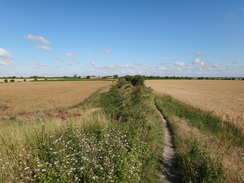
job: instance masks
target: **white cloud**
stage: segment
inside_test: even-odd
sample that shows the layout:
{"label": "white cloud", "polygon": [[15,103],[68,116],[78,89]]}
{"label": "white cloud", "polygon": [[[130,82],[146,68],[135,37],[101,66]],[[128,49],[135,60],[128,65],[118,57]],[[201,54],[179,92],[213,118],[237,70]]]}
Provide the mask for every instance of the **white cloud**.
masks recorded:
{"label": "white cloud", "polygon": [[159,67],[158,70],[162,71],[166,71],[167,69],[163,67]]}
{"label": "white cloud", "polygon": [[2,48],[0,48],[0,57],[4,58],[5,59],[13,59],[13,56],[6,50]]}
{"label": "white cloud", "polygon": [[100,50],[106,54],[110,54],[108,55],[112,54],[112,51],[108,50],[104,48],[100,48],[102,49]]}
{"label": "white cloud", "polygon": [[0,60],[0,66],[7,66],[12,64],[13,63],[12,59],[14,58],[8,51],[2,48],[0,48],[0,58],[4,59],[2,60]]}
{"label": "white cloud", "polygon": [[66,60],[66,59],[58,57],[56,58],[51,58],[53,59],[61,62],[65,62]]}
{"label": "white cloud", "polygon": [[229,65],[226,69],[226,71],[232,71],[234,68],[230,66]]}
{"label": "white cloud", "polygon": [[138,70],[140,68],[136,67],[126,64],[125,68],[126,66],[126,68]]}
{"label": "white cloud", "polygon": [[36,63],[36,66],[45,67],[48,65],[41,63]]}
{"label": "white cloud", "polygon": [[200,51],[199,50],[196,54],[197,56],[201,56],[203,53]]}
{"label": "white cloud", "polygon": [[71,53],[66,53],[66,57],[70,58],[74,58],[73,54]]}
{"label": "white cloud", "polygon": [[8,61],[1,61],[0,59],[0,66],[7,66],[12,64],[12,62]]}
{"label": "white cloud", "polygon": [[192,63],[193,64],[201,64],[202,62],[200,58],[197,58],[193,60]]}
{"label": "white cloud", "polygon": [[185,68],[187,65],[185,63],[181,62],[176,62],[174,65],[176,66],[176,70],[178,71],[182,71],[186,69]]}
{"label": "white cloud", "polygon": [[178,67],[185,67],[187,65],[184,63],[180,62],[176,62],[174,65]]}
{"label": "white cloud", "polygon": [[141,66],[143,66],[143,64],[139,62],[135,62],[134,65]]}
{"label": "white cloud", "polygon": [[50,52],[51,50],[52,52],[52,48],[48,46],[40,45],[36,45],[35,48],[39,49]]}
{"label": "white cloud", "polygon": [[95,70],[98,70],[101,71],[99,70],[110,71],[118,70],[124,67],[119,64],[115,64],[117,65],[113,65],[101,66],[97,66],[91,67]]}
{"label": "white cloud", "polygon": [[216,64],[211,67],[213,68],[218,68],[222,66]]}
{"label": "white cloud", "polygon": [[90,62],[91,67],[92,66],[95,66],[96,64],[96,62]]}
{"label": "white cloud", "polygon": [[176,70],[179,71],[183,71],[185,69],[182,67],[177,67]]}
{"label": "white cloud", "polygon": [[50,41],[45,39],[44,37],[40,36],[35,36],[30,34],[26,36],[26,39],[33,41],[38,41],[43,43],[44,44],[50,44],[51,42]]}

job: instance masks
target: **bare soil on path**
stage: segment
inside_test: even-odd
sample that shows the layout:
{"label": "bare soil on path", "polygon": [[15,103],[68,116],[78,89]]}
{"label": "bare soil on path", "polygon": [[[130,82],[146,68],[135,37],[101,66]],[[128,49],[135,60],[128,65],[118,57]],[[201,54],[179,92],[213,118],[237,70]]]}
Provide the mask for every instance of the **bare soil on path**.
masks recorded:
{"label": "bare soil on path", "polygon": [[162,113],[161,113],[157,108],[158,112],[162,118],[162,120],[164,124],[164,133],[165,143],[163,157],[164,160],[163,165],[164,168],[162,172],[162,176],[161,178],[163,182],[170,183],[176,183],[180,182],[178,177],[177,175],[176,156],[172,136],[169,127],[169,125]]}

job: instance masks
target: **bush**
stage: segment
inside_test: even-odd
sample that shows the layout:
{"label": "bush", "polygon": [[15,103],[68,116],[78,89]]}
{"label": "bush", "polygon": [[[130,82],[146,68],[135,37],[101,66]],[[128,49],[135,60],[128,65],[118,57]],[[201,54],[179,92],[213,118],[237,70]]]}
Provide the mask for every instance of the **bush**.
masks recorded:
{"label": "bush", "polygon": [[131,82],[133,86],[143,86],[144,84],[144,79],[141,75],[137,75],[133,77],[132,78]]}
{"label": "bush", "polygon": [[11,79],[10,82],[15,82],[15,80],[13,79]]}
{"label": "bush", "polygon": [[8,83],[8,80],[6,79],[3,80],[5,81],[3,82]]}

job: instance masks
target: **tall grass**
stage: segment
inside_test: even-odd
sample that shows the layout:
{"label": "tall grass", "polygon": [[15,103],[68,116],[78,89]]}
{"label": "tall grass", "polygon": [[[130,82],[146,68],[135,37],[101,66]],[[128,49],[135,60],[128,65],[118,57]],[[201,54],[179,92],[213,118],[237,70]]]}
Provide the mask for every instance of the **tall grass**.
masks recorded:
{"label": "tall grass", "polygon": [[195,126],[205,131],[206,130],[212,133],[217,132],[221,129],[213,129],[216,128],[222,128],[214,121],[216,124],[205,123],[205,121],[212,118],[209,114],[205,114],[201,111],[190,106],[184,105],[168,96],[163,97],[156,97],[155,101],[158,108],[165,116],[167,118],[174,141],[176,149],[178,170],[180,171],[178,173],[183,183],[184,182],[202,183],[207,182],[223,182],[223,173],[221,164],[216,160],[211,157],[207,151],[202,148],[200,144],[196,140],[181,136],[179,134],[177,127],[173,117],[177,116],[183,118],[190,119],[190,123]]}
{"label": "tall grass", "polygon": [[3,182],[153,182],[159,180],[159,173],[160,165],[159,161],[162,158],[163,144],[162,124],[159,116],[154,109],[153,99],[149,95],[149,91],[128,84],[121,87],[115,86],[105,93],[98,92],[87,99],[82,103],[74,107],[66,110],[82,114],[81,118],[72,117],[66,120],[49,118],[44,115],[40,115],[37,119],[21,121],[18,118],[10,124],[7,120],[0,128],[1,132],[0,145],[0,180]]}
{"label": "tall grass", "polygon": [[[207,112],[201,110],[185,104],[172,98],[172,97],[164,95],[156,98],[156,105],[165,116],[169,122],[170,127],[173,137],[176,149],[178,166],[179,166],[179,171],[182,181],[187,182],[243,182],[242,174],[243,170],[242,154],[244,145],[243,146],[244,138],[240,131],[234,127],[225,124],[211,113]],[[231,148],[233,152],[233,156],[231,153]],[[238,170],[236,167],[240,167]],[[235,167],[233,170],[232,167]]]}

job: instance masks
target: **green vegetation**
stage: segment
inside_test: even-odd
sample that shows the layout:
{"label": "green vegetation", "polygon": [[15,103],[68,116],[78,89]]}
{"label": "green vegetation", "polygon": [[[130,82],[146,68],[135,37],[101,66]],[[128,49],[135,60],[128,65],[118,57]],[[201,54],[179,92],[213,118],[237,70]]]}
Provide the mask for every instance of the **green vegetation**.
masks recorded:
{"label": "green vegetation", "polygon": [[106,93],[97,93],[87,99],[72,110],[82,111],[84,115],[88,115],[89,111],[94,111],[89,117],[84,116],[78,119],[70,118],[65,122],[60,119],[51,119],[46,117],[42,117],[32,122],[28,121],[24,122],[15,119],[12,124],[4,125],[2,130],[0,144],[2,148],[0,160],[1,169],[0,178],[3,182],[154,182],[160,180],[159,171],[162,159],[163,143],[162,125],[161,120],[158,114],[155,110],[154,101],[149,90],[136,86],[135,88],[130,82],[126,82],[124,86],[115,85]]}
{"label": "green vegetation", "polygon": [[168,121],[173,138],[177,156],[178,174],[183,182],[223,182],[226,176],[221,163],[217,157],[212,155],[208,147],[196,138],[192,138],[191,134],[179,133],[185,129],[179,129],[180,122],[175,119],[185,120],[190,128],[195,128],[207,137],[211,137],[211,141],[219,141],[229,147],[243,147],[243,135],[235,128],[223,123],[210,112],[205,112],[182,103],[168,96],[158,96],[144,86],[144,77],[139,76],[126,76],[120,79],[106,92],[99,91],[89,97],[81,103],[66,110],[66,111],[80,113],[81,117],[70,117],[65,120],[52,118],[42,115],[33,120],[21,120],[16,116],[5,118],[0,126],[0,150],[0,182],[44,182],[48,183],[63,182],[161,182],[160,173],[162,169],[164,141],[164,128],[162,120],[155,106],[162,112]]}
{"label": "green vegetation", "polygon": [[186,141],[182,142],[186,145],[185,151],[178,152],[178,159],[179,173],[181,177],[184,182],[191,182],[196,183],[203,182],[209,183],[222,182],[223,180],[223,174],[220,163],[216,160],[210,157],[208,153],[200,147],[200,145],[195,141]]}
{"label": "green vegetation", "polygon": [[[233,171],[235,172],[230,171],[230,167],[235,166],[242,166],[241,159],[241,154],[244,144],[244,138],[240,131],[234,127],[224,123],[210,112],[206,112],[188,105],[176,100],[169,96],[164,95],[164,96],[157,97],[155,101],[158,108],[165,116],[169,124],[173,137],[176,150],[179,175],[183,182],[242,182],[241,175],[243,170]],[[226,161],[240,162],[240,165],[229,164],[226,168],[225,162]],[[224,151],[228,151],[230,149],[239,155],[231,157],[229,153]]]}

